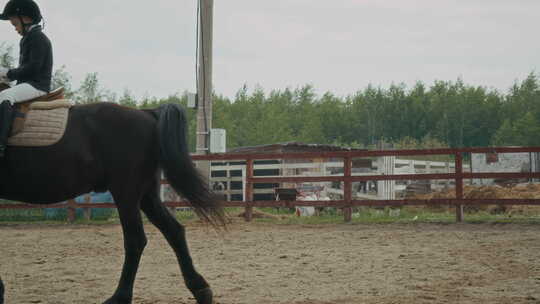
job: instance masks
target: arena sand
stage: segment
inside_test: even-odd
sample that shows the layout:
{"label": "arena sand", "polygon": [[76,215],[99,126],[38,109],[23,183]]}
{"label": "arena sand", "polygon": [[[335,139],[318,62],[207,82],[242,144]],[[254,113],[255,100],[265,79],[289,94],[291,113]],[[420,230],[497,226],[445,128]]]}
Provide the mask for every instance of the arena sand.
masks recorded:
{"label": "arena sand", "polygon": [[[362,225],[344,224],[311,226],[252,223],[248,224],[239,221],[231,225],[229,233],[217,234],[210,228],[194,223],[187,225],[187,233],[194,262],[213,287],[217,302],[222,304],[259,303],[265,304],[404,303],[540,303],[540,226],[520,224],[380,224]],[[81,304],[101,303],[115,290],[123,259],[123,245],[120,225],[34,225],[0,226],[0,274],[6,283],[7,293],[6,304],[21,303]],[[134,303],[148,304],[195,303],[183,283],[173,252],[159,232],[149,224],[145,226],[149,242],[144,252],[135,287]]]}

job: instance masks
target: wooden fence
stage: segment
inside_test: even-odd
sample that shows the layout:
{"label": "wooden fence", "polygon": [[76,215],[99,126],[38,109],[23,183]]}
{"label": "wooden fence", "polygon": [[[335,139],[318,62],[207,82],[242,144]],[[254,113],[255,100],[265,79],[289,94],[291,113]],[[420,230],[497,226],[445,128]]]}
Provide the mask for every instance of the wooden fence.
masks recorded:
{"label": "wooden fence", "polygon": [[[252,221],[253,207],[292,207],[301,206],[334,207],[343,209],[344,221],[351,221],[352,215],[352,208],[360,206],[397,206],[420,205],[454,205],[456,209],[456,221],[463,222],[463,205],[497,204],[508,205],[540,205],[540,199],[524,199],[518,198],[494,199],[465,199],[463,193],[464,179],[540,179],[540,172],[523,172],[509,173],[487,172],[464,172],[463,158],[464,154],[477,153],[540,153],[540,147],[494,147],[492,148],[435,149],[423,150],[350,151],[295,153],[263,154],[228,154],[196,155],[192,156],[194,161],[240,161],[245,162],[245,196],[244,201],[224,201],[223,206],[228,207],[244,207],[246,211],[246,221]],[[385,199],[381,200],[365,199],[353,199],[352,190],[352,182],[375,181],[389,181],[392,180],[453,180],[455,185],[455,198],[441,199]],[[360,158],[392,156],[433,156],[436,155],[449,155],[454,157],[454,173],[397,174],[383,175],[352,175],[352,169],[353,159]],[[304,182],[338,182],[343,183],[343,199],[339,200],[323,201],[258,201],[253,200],[254,185],[264,183],[301,183]],[[259,160],[291,160],[294,159],[343,159],[343,176],[300,176],[254,177],[254,161]],[[106,203],[76,204],[73,199],[65,203],[45,206],[41,205],[18,204],[0,205],[0,209],[62,208],[68,208],[68,219],[74,220],[76,208],[115,208],[114,204]],[[182,201],[168,201],[163,203],[170,207],[189,207],[189,203]],[[163,180],[161,184],[167,184],[167,180]]]}
{"label": "wooden fence", "polygon": [[[287,160],[258,161],[254,161],[254,177],[261,176],[286,176],[303,175],[336,176],[343,175],[343,161],[334,159],[324,160],[319,159],[315,161],[309,160],[291,162]],[[453,161],[432,161],[405,159],[399,159],[395,157],[381,157],[368,162],[370,168],[366,168],[366,163],[359,167],[353,166],[352,175],[372,175],[374,171],[383,174],[449,173],[455,170]],[[213,162],[211,166],[210,183],[212,187],[228,201],[235,200],[242,200],[245,195],[245,189],[246,165],[245,161],[225,161],[221,162]],[[384,181],[379,183],[382,189],[377,193],[378,197],[366,194],[361,195],[367,199],[377,199],[383,198],[393,199],[394,192],[405,192],[406,186],[410,181],[401,181],[394,185],[395,181]],[[270,197],[276,194],[274,184],[268,184],[253,190],[254,197],[261,196]],[[328,186],[324,191],[328,193],[343,195],[343,189]],[[447,188],[454,182],[452,180],[436,181]],[[463,165],[464,172],[470,172],[470,165]],[[282,187],[289,188],[295,186],[290,184],[281,184]],[[384,166],[385,162],[390,162],[390,166]],[[352,197],[360,195],[356,193]],[[304,173],[293,173],[300,171]]]}

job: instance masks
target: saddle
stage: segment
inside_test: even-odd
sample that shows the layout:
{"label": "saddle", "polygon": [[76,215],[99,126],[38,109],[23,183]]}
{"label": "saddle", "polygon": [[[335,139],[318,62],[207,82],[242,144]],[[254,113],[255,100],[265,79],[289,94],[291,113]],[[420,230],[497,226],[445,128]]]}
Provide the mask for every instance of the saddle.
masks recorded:
{"label": "saddle", "polygon": [[70,101],[64,99],[64,92],[63,88],[59,88],[44,96],[15,104],[15,117],[13,122],[10,136],[7,144],[10,146],[35,147],[40,147],[52,145],[58,142],[64,135],[67,125],[69,110],[72,105]]}
{"label": "saddle", "polygon": [[[53,101],[60,100],[64,99],[64,89],[65,88],[61,87],[52,91],[47,95],[36,98],[26,101],[15,104],[15,109],[16,115],[13,121],[11,132],[11,137],[21,132],[23,128],[26,121],[27,115],[32,105],[35,104],[43,107],[43,105],[38,105],[41,103],[52,103]],[[51,109],[55,109],[54,104],[51,104]]]}

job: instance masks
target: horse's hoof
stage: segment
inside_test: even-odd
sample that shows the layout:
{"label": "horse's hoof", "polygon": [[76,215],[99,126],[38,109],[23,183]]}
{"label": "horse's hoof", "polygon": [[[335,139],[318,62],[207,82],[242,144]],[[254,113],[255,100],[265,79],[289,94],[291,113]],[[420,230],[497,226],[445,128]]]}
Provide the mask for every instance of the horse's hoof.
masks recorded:
{"label": "horse's hoof", "polygon": [[119,301],[111,299],[109,299],[102,304],[130,304],[133,302],[129,301]]}
{"label": "horse's hoof", "polygon": [[118,298],[113,296],[104,302],[103,304],[131,304],[132,302],[131,300],[123,299],[118,299]]}
{"label": "horse's hoof", "polygon": [[213,295],[212,290],[208,287],[197,291],[193,291],[193,294],[198,304],[214,304],[213,299]]}

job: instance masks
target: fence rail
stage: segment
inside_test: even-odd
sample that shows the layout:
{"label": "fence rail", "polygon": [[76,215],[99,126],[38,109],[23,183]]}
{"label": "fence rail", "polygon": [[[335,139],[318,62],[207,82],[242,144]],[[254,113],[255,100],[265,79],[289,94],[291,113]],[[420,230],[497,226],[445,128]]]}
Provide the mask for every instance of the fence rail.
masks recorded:
{"label": "fence rail", "polygon": [[[412,150],[356,151],[288,153],[228,154],[196,155],[192,156],[193,161],[244,161],[246,170],[245,183],[245,202],[223,202],[224,207],[246,207],[246,220],[251,221],[254,207],[292,207],[301,206],[332,207],[343,208],[345,221],[350,221],[352,217],[352,208],[360,206],[396,206],[419,205],[436,205],[443,204],[454,205],[456,209],[456,218],[458,222],[463,220],[463,205],[493,204],[514,205],[540,205],[540,199],[522,199],[518,198],[504,199],[465,199],[463,193],[463,179],[475,179],[495,178],[506,179],[533,178],[540,179],[540,172],[517,173],[463,172],[463,154],[472,153],[540,153],[540,147],[492,147],[488,148],[436,149]],[[417,199],[385,200],[355,200],[352,196],[352,183],[364,181],[413,180],[433,180],[455,180],[455,198],[447,199],[431,199],[421,200]],[[454,173],[418,174],[366,175],[352,175],[353,158],[393,156],[432,156],[434,155],[454,155]],[[303,182],[343,182],[343,199],[327,201],[253,201],[254,184],[261,183],[285,183],[288,182],[294,183]],[[343,176],[305,176],[283,177],[254,177],[254,164],[255,160],[322,159],[343,159]],[[115,204],[105,203],[77,204],[73,199],[65,203],[50,205],[8,204],[0,205],[0,209],[68,208],[68,219],[75,219],[75,208],[115,208]],[[188,202],[163,202],[167,207],[189,207]],[[166,180],[161,183],[166,184]]]}

